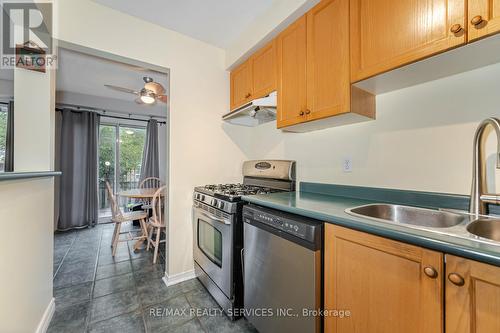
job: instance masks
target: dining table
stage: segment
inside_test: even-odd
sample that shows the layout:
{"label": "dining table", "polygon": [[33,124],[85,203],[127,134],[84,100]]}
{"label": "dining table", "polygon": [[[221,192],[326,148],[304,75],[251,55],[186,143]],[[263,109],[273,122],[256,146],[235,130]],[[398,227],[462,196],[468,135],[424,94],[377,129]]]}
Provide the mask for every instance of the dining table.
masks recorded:
{"label": "dining table", "polygon": [[[136,188],[134,189],[124,190],[117,193],[118,196],[132,199],[136,199],[151,202],[153,198],[155,193],[157,192],[159,188]],[[148,236],[147,231],[147,227],[141,224],[142,234],[134,245],[134,250],[138,250],[142,243],[146,240]],[[163,191],[159,194],[163,197],[166,195]]]}
{"label": "dining table", "polygon": [[[152,200],[152,199],[154,195],[158,190],[158,188],[137,188],[135,189],[131,189],[122,191],[118,193],[118,196],[122,197],[126,197],[134,199]],[[163,196],[166,194],[163,192],[159,195]]]}

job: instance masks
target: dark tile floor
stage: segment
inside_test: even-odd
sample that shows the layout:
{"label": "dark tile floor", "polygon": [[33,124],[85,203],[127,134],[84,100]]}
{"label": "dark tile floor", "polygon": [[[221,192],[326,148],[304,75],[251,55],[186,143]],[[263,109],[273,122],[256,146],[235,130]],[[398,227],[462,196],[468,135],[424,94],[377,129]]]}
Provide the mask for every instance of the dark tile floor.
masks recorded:
{"label": "dark tile floor", "polygon": [[152,252],[143,250],[135,253],[132,248],[133,242],[120,243],[114,259],[111,255],[111,241],[113,226],[109,224],[86,229],[55,234],[54,244],[54,296],[56,300],[56,310],[47,333],[62,332],[67,333],[90,332],[123,333],[150,332],[218,332],[255,332],[254,328],[244,319],[233,322],[220,313],[218,306],[196,278],[167,288],[161,279],[164,275],[165,253],[161,250],[157,265],[152,265]]}

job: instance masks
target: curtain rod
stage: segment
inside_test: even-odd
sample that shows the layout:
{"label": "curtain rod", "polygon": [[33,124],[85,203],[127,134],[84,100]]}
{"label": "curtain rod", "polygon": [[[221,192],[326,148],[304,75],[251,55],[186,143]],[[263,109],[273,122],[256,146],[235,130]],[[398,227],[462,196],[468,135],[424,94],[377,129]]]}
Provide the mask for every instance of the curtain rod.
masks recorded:
{"label": "curtain rod", "polygon": [[[103,117],[119,119],[128,120],[140,121],[147,122],[150,120],[148,119],[144,119],[131,117],[130,113],[128,117],[124,116],[118,116],[107,114],[107,112],[116,113],[116,112],[109,111],[102,109],[95,108],[69,104],[61,104],[57,103],[56,111],[63,111],[64,109],[68,109],[76,111],[88,112],[92,112],[100,114]],[[150,115],[144,115],[144,117],[148,117],[151,119],[165,119],[166,117],[157,116],[148,114]],[[166,124],[166,121],[158,121],[158,124]]]}

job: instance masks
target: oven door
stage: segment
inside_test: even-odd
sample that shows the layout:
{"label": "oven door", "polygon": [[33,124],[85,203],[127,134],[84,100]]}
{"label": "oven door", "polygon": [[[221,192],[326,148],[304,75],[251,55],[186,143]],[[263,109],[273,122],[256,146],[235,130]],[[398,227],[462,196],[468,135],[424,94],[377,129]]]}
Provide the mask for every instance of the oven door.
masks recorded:
{"label": "oven door", "polygon": [[230,300],[233,295],[233,231],[231,218],[217,216],[195,205],[193,209],[194,227],[194,258],[197,263]]}

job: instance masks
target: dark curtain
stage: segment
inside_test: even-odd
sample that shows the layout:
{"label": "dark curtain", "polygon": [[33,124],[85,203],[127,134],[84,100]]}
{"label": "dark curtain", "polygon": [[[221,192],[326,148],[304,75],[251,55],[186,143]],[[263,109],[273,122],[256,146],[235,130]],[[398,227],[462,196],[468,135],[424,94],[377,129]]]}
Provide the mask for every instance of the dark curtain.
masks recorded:
{"label": "dark curtain", "polygon": [[6,144],[5,159],[4,172],[14,172],[14,102],[10,101],[8,105],[7,123],[6,134]]}
{"label": "dark curtain", "polygon": [[59,155],[62,174],[60,181],[60,200],[59,209],[58,230],[63,230],[96,225],[98,221],[98,198],[97,171],[99,128],[100,117],[97,113],[89,112],[78,112],[66,109],[62,111],[61,118],[60,151]]}
{"label": "dark curtain", "polygon": [[155,177],[159,178],[159,168],[158,127],[158,123],[156,119],[152,119],[148,121],[145,144],[143,152],[143,156],[142,160],[140,182],[146,178],[151,177]]}

